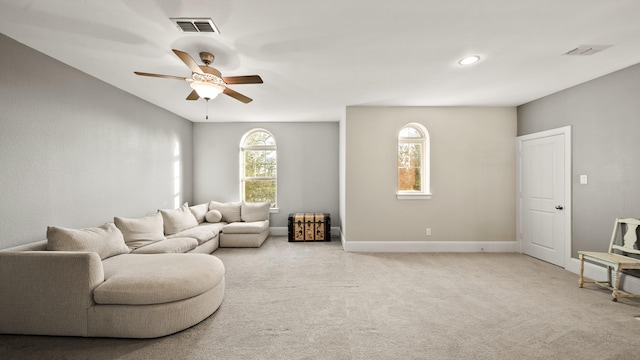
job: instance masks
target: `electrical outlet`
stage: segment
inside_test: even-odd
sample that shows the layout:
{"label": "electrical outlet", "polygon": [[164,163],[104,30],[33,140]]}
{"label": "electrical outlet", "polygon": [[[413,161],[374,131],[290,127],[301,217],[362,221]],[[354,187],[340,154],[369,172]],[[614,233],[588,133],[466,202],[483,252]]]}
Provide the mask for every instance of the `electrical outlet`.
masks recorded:
{"label": "electrical outlet", "polygon": [[431,228],[426,228],[426,236],[431,236]]}

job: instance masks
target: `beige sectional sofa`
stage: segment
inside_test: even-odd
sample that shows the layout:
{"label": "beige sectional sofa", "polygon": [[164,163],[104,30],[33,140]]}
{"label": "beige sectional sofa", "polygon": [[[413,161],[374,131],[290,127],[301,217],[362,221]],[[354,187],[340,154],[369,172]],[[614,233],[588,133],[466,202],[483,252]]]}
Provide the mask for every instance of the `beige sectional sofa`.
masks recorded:
{"label": "beige sectional sofa", "polygon": [[0,251],[0,333],[100,337],[149,338],[168,335],[197,324],[217,310],[223,300],[225,285],[225,267],[218,258],[210,254],[222,244],[235,247],[260,246],[268,235],[268,204],[217,203],[211,202],[190,207],[186,204],[177,209],[165,209],[144,218],[115,217],[113,222],[96,228],[70,229],[50,226],[47,230],[47,240]]}

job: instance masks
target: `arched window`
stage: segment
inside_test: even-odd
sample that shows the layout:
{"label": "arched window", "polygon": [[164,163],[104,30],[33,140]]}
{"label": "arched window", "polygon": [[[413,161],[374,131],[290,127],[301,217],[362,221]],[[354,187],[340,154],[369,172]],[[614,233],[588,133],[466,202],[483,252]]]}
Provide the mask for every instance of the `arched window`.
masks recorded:
{"label": "arched window", "polygon": [[240,166],[241,172],[241,199],[246,202],[259,202],[270,201],[272,209],[277,207],[277,149],[276,142],[272,134],[266,130],[262,129],[253,129],[248,132],[242,137],[240,146],[241,148]]}
{"label": "arched window", "polygon": [[398,135],[397,160],[397,199],[423,199],[430,198],[430,183],[429,179],[430,173],[429,165],[430,152],[429,135],[426,129],[423,125],[416,123],[409,123],[402,128]]}

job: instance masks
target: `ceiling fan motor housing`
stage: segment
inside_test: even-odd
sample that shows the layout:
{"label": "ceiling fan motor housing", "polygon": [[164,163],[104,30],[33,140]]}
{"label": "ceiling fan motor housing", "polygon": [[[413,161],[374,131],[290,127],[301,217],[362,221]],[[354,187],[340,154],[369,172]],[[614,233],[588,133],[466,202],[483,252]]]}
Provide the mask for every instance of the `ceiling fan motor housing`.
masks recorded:
{"label": "ceiling fan motor housing", "polygon": [[199,55],[201,60],[205,65],[209,65],[214,59],[214,55],[210,53],[206,52],[200,52]]}

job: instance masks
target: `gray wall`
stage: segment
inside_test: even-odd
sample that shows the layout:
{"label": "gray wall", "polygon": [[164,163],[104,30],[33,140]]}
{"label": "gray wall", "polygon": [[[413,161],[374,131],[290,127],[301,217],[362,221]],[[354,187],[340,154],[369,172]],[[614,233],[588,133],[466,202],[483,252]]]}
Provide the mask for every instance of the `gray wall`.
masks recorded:
{"label": "gray wall", "polygon": [[[640,133],[640,65],[636,65],[518,107],[518,136],[569,125],[572,129],[572,194],[573,200],[572,243],[572,256],[577,257],[578,250],[607,251],[615,217],[640,217],[640,143],[637,138]],[[582,174],[588,175],[588,184],[580,186],[578,177]]]}
{"label": "gray wall", "polygon": [[158,209],[171,207],[192,198],[192,123],[102,82],[0,34],[0,119],[0,249],[44,239],[47,226],[82,227],[96,226],[113,220],[113,216],[142,216]]}
{"label": "gray wall", "polygon": [[222,202],[239,201],[240,193],[239,151],[241,138],[248,131],[255,128],[263,128],[272,133],[277,143],[278,151],[278,179],[277,190],[279,213],[271,215],[271,227],[287,227],[287,215],[292,212],[329,212],[332,216],[332,226],[339,226],[339,196],[338,175],[339,127],[337,121],[325,123],[195,123],[193,140],[194,158],[194,203],[201,203],[213,200]]}
{"label": "gray wall", "polygon": [[[494,108],[472,107],[347,107],[346,119],[342,125],[345,129],[344,180],[344,219],[348,226],[343,231],[346,241],[515,241],[515,159],[514,142],[516,131],[516,111],[514,107]],[[397,200],[397,137],[401,128],[409,122],[421,123],[429,131],[431,144],[431,182],[432,200]],[[425,236],[425,227],[432,228],[432,237]]]}

